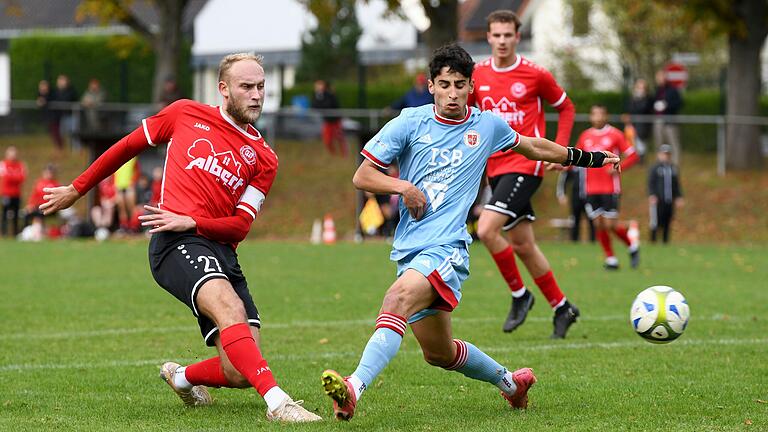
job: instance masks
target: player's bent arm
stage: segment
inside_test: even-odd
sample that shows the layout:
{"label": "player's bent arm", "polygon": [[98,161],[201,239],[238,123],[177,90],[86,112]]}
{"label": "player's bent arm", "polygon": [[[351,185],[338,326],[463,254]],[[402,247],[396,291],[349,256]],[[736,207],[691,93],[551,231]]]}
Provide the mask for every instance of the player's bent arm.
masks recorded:
{"label": "player's bent arm", "polygon": [[530,160],[538,160],[557,163],[567,166],[572,165],[584,167],[598,167],[610,164],[616,164],[620,161],[619,157],[610,152],[587,152],[571,147],[565,147],[544,138],[530,137],[520,135],[520,144],[513,149]]}
{"label": "player's bent arm", "polygon": [[382,172],[370,161],[366,159],[362,163],[356,172],[353,178],[353,183],[356,188],[366,191],[379,194],[397,194],[402,196],[404,204],[415,219],[420,219],[426,208],[426,197],[416,186],[409,182],[398,178],[392,177]]}
{"label": "player's bent arm", "polygon": [[39,207],[46,215],[69,207],[98,183],[113,173],[124,164],[150,146],[145,135],[143,127],[139,127],[124,137],[111,147],[95,161],[79,176],[68,186],[43,189],[48,194],[43,197],[46,202]]}

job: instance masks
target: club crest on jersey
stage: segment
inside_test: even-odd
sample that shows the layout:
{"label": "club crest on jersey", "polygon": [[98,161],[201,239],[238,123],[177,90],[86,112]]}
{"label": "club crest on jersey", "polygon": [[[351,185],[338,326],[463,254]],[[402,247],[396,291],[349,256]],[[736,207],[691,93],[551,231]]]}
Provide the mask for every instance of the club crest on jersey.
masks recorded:
{"label": "club crest on jersey", "polygon": [[472,148],[476,147],[480,142],[480,136],[478,132],[474,130],[468,130],[464,135],[464,143],[468,146]]}
{"label": "club crest on jersey", "polygon": [[521,82],[516,82],[511,85],[510,91],[513,96],[517,98],[522,98],[526,93],[527,89],[525,85]]}
{"label": "club crest on jersey", "polygon": [[240,154],[245,162],[250,165],[256,165],[256,152],[252,147],[248,145],[244,145],[239,150]]}
{"label": "club crest on jersey", "polygon": [[195,141],[188,149],[187,155],[192,159],[185,168],[187,170],[197,168],[209,173],[216,177],[216,181],[221,183],[227,187],[233,195],[245,184],[239,173],[243,164],[234,158],[232,150],[219,153],[216,152],[213,145],[209,140],[201,138]]}

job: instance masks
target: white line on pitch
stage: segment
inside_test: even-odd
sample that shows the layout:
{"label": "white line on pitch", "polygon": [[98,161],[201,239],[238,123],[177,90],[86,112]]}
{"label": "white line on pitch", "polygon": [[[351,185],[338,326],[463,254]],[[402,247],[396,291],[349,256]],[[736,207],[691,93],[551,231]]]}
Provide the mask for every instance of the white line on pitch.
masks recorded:
{"label": "white line on pitch", "polygon": [[[501,346],[481,347],[485,352],[498,354],[522,352],[535,352],[568,349],[576,350],[589,349],[616,349],[627,348],[656,349],[654,345],[649,344],[638,339],[633,341],[611,342],[574,342],[525,345],[519,344],[512,346]],[[33,370],[56,370],[128,367],[158,366],[169,359],[146,359],[142,360],[121,360],[101,362],[44,364],[16,364],[0,365],[0,373]],[[745,345],[761,345],[768,344],[768,338],[747,338],[743,339],[727,338],[719,339],[684,339],[676,341],[669,347],[690,346],[728,345],[732,346]],[[305,354],[276,354],[268,356],[270,361],[278,360],[297,361],[315,361],[319,359],[334,359],[346,357],[358,358],[360,351],[347,351],[345,352],[332,352]],[[402,350],[397,354],[409,356],[422,355],[421,350]],[[175,359],[186,364],[200,360],[198,359]]]}
{"label": "white line on pitch", "polygon": [[[14,333],[0,334],[0,340],[55,339],[70,339],[133,334],[152,334],[183,331],[198,331],[194,326],[172,326],[168,327],[109,328],[105,329],[78,331],[25,333]],[[376,319],[370,318],[368,319],[340,320],[332,321],[328,320],[318,321],[295,321],[284,323],[277,323],[263,322],[263,328],[267,330],[276,329],[286,329],[316,327],[334,327],[360,325],[367,325],[373,327]],[[579,321],[594,322],[629,321],[628,315],[604,315],[596,316],[579,317]],[[695,317],[693,321],[710,321],[737,322],[752,319],[748,317],[733,317],[719,313],[705,317]],[[497,317],[467,318],[456,317],[451,320],[455,323],[474,323],[501,322],[501,318]],[[528,317],[527,322],[549,322],[553,318],[547,317]]]}

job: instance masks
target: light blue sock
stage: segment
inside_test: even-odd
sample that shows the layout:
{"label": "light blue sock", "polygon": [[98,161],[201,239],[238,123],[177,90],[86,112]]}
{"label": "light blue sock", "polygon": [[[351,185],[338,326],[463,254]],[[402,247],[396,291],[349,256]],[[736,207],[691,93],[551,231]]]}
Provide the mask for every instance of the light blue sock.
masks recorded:
{"label": "light blue sock", "polygon": [[377,328],[369,340],[364,350],[358,366],[353,375],[360,379],[366,388],[370,385],[377,376],[397,353],[401,344],[403,336],[392,329],[382,327]]}
{"label": "light blue sock", "polygon": [[457,347],[457,360],[456,364],[450,366],[446,369],[455,370],[470,378],[487,382],[492,384],[498,386],[502,379],[507,373],[507,369],[476,347],[470,343],[465,341],[455,340]]}

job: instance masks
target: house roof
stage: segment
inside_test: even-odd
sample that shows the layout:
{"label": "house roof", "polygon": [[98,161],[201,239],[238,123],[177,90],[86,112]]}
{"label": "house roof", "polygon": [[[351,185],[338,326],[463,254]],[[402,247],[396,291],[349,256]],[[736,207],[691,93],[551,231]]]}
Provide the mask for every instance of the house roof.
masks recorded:
{"label": "house roof", "polygon": [[[89,18],[79,23],[76,17],[76,10],[82,0],[25,0],[23,1],[4,2],[0,16],[0,38],[13,38],[29,32],[44,30],[75,33],[79,33],[92,31],[123,32],[128,28],[116,22],[110,26],[101,26],[97,19]],[[153,7],[143,1],[138,1],[133,4],[132,9],[139,20],[150,28],[158,26],[158,20]],[[207,0],[189,0],[189,4],[185,7],[182,23],[182,29],[186,32],[191,30],[195,17],[205,4]]]}

